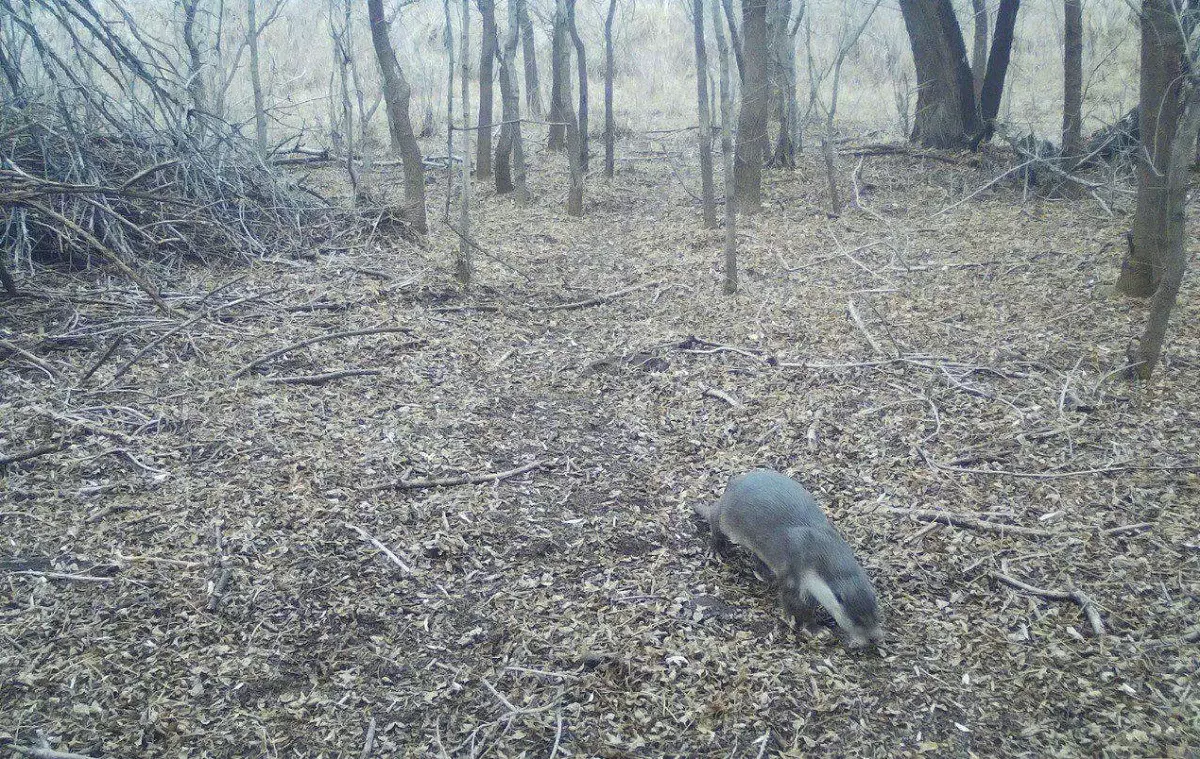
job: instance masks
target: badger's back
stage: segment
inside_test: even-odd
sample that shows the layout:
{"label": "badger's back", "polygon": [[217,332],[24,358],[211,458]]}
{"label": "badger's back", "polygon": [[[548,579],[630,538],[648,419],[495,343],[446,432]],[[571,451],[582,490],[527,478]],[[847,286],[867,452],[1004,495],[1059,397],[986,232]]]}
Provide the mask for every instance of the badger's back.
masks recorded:
{"label": "badger's back", "polygon": [[789,535],[799,529],[809,528],[829,535],[835,546],[842,542],[810,492],[793,480],[774,470],[759,469],[737,477],[732,480],[709,518],[718,520],[720,529],[735,542],[753,551],[777,574],[792,561]]}

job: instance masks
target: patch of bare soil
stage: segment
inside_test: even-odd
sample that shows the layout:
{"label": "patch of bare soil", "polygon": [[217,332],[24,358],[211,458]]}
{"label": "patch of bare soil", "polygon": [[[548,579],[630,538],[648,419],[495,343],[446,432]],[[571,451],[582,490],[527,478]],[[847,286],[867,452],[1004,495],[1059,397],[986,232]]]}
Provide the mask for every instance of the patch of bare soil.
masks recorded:
{"label": "patch of bare soil", "polygon": [[[473,233],[485,249],[476,289],[464,296],[450,282],[455,236],[442,224],[420,249],[379,228],[332,233],[326,246],[232,271],[185,271],[166,290],[190,321],[162,319],[130,285],[39,272],[34,297],[0,303],[9,350],[0,364],[0,453],[41,453],[4,466],[0,512],[0,741],[106,757],[383,756],[1188,756],[1200,746],[1200,657],[1195,640],[1200,599],[1200,310],[1194,276],[1184,291],[1159,375],[1149,387],[1131,385],[1118,371],[1145,309],[1105,291],[1119,263],[1124,204],[1035,200],[1005,182],[938,216],[993,171],[902,156],[867,157],[860,176],[861,208],[828,220],[816,164],[768,175],[766,212],[741,221],[742,294],[720,294],[720,232],[701,230],[697,205],[652,150],[620,164],[617,181],[589,177],[586,218],[564,216],[562,166],[541,156],[531,208],[482,191]],[[887,614],[888,643],[878,652],[849,653],[828,633],[795,633],[748,562],[712,558],[691,507],[718,494],[731,475],[761,464],[788,471],[814,490],[874,578]],[[1000,575],[1040,589],[1083,592],[1097,614],[1101,636],[1078,604],[1009,586]],[[505,473],[537,467],[484,483],[435,486],[419,481]],[[912,509],[983,520],[981,524],[941,525]],[[352,334],[263,357],[299,342],[350,330]],[[596,305],[549,309],[640,286]]]}

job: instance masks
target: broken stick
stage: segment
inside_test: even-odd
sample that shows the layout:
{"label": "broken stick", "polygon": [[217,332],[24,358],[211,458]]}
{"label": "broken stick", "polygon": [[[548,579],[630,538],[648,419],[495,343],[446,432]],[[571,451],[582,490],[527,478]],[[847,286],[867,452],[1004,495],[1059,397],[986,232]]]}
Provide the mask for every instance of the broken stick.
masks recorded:
{"label": "broken stick", "polygon": [[454,477],[450,478],[408,480],[397,480],[367,485],[362,489],[366,490],[403,489],[419,489],[437,487],[444,487],[501,481],[538,468],[550,468],[555,462],[535,462],[510,470],[493,474]]}
{"label": "broken stick", "polygon": [[1070,601],[1080,606],[1096,637],[1101,637],[1106,633],[1098,612],[1090,598],[1080,590],[1060,591],[1044,589],[1033,586],[999,572],[992,572],[991,576],[998,581],[1009,586],[1050,600],[1061,601]]}
{"label": "broken stick", "polygon": [[934,522],[949,526],[1003,534],[1008,533],[1036,537],[1054,537],[1057,533],[1047,530],[1006,524],[984,520],[969,516],[940,511],[913,509],[897,507],[886,507],[886,511],[893,513],[909,515],[919,520]]}

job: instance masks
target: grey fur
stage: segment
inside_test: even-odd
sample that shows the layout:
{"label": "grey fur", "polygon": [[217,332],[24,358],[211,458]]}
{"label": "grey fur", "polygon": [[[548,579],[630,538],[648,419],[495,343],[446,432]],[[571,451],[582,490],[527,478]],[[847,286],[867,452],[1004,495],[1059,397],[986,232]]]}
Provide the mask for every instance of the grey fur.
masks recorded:
{"label": "grey fur", "polygon": [[795,481],[773,470],[759,469],[733,478],[721,499],[714,504],[697,505],[695,510],[709,521],[713,547],[719,553],[727,553],[731,542],[749,549],[770,569],[780,587],[781,599],[788,612],[800,622],[806,622],[818,603],[837,620],[847,646],[856,647],[869,643],[878,644],[883,638],[876,595],[871,582],[855,558],[851,547],[842,539],[809,492]]}

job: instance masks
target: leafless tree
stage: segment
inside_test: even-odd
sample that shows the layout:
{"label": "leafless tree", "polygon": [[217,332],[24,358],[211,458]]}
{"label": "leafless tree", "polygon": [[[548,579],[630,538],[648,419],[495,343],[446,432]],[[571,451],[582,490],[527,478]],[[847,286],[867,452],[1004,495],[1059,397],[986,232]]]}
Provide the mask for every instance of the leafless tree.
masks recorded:
{"label": "leafless tree", "polygon": [[1185,272],[1187,261],[1185,215],[1191,165],[1195,156],[1197,133],[1200,128],[1200,48],[1195,13],[1188,5],[1184,11],[1172,0],[1143,0],[1141,24],[1140,124],[1143,152],[1138,169],[1138,193],[1131,247],[1124,261],[1118,286],[1123,293],[1139,297],[1152,295],[1146,328],[1137,346],[1131,352],[1131,360],[1141,378],[1149,379],[1158,363],[1165,335]]}
{"label": "leafless tree", "polygon": [[[444,215],[448,220],[452,201],[452,194],[454,155],[454,105],[455,56],[454,45],[453,28],[450,5],[450,0],[443,0],[444,28],[444,35],[443,39],[447,56],[447,88],[446,93],[447,131],[446,135],[447,165],[446,180],[447,184],[444,204]],[[462,160],[467,160],[465,154]]]}
{"label": "leafless tree", "polygon": [[976,149],[980,143],[991,139],[1000,105],[1005,77],[1009,63],[1020,0],[1000,0],[987,66],[979,100],[979,114],[981,122],[977,133],[972,140],[971,147]]}
{"label": "leafless tree", "polygon": [[340,26],[336,18],[339,14],[339,0],[329,0],[327,16],[335,70],[338,76],[341,105],[341,121],[344,131],[345,165],[352,189],[352,196],[357,202],[360,192],[359,178],[355,163],[354,112],[351,96],[350,74],[351,56],[348,37],[352,34],[348,1],[342,4],[342,18]]}
{"label": "leafless tree", "polygon": [[267,128],[266,113],[261,80],[257,15],[257,0],[247,0],[247,38],[250,54],[250,72],[254,109],[257,142],[260,153],[265,157],[268,151]]}
{"label": "leafless tree", "polygon": [[775,112],[780,124],[774,150],[767,165],[782,168],[795,168],[795,153],[800,145],[797,134],[800,127],[796,91],[796,35],[806,10],[806,2],[799,0],[797,16],[792,19],[792,0],[772,0],[768,10],[768,32],[770,48],[769,67],[772,92],[775,96]]}
{"label": "leafless tree", "polygon": [[[461,64],[460,77],[462,108],[462,120],[461,131],[462,139],[460,187],[459,250],[455,268],[456,278],[464,288],[470,286],[474,272],[474,267],[469,239],[470,231],[470,208],[472,191],[471,178],[471,130],[469,122],[470,104],[470,0],[462,0],[460,64]],[[448,93],[448,97],[452,97],[452,93]]]}
{"label": "leafless tree", "polygon": [[[730,296],[738,291],[738,276],[736,234],[737,194],[735,186],[735,174],[733,136],[733,106],[732,77],[729,47],[724,34],[718,0],[713,0],[711,15],[718,49],[721,114],[721,139],[723,159],[723,178],[725,201],[724,219],[725,223],[724,258],[724,292]],[[728,6],[724,7],[728,15]]]}
{"label": "leafless tree", "polygon": [[200,0],[182,0],[183,23],[182,28],[183,39],[188,56],[188,66],[187,87],[196,121],[194,123],[202,129],[203,116],[208,110],[208,101],[206,93],[204,63],[198,38],[197,19]]}
{"label": "leafless tree", "polygon": [[960,28],[951,0],[900,0],[900,6],[910,41],[916,70],[918,93],[912,139],[928,147],[949,148],[962,146],[969,137],[977,132],[979,123],[973,81]]}
{"label": "leafless tree", "polygon": [[693,0],[692,7],[693,33],[696,64],[696,82],[699,117],[699,132],[698,143],[701,171],[702,202],[705,227],[713,228],[717,226],[711,149],[712,140],[707,81],[708,65],[704,34],[704,0]]}
{"label": "leafless tree", "polygon": [[589,162],[589,115],[588,80],[586,50],[582,39],[578,31],[576,20],[576,10],[577,0],[568,0],[568,29],[575,47],[579,93],[578,100],[579,104],[577,121],[579,130],[581,170],[587,173]]}
{"label": "leafless tree", "polygon": [[1082,0],[1064,0],[1064,95],[1062,141],[1062,154],[1070,169],[1081,156],[1082,144],[1082,91],[1083,83],[1082,60],[1083,54],[1082,27]]}
{"label": "leafless tree", "polygon": [[561,108],[562,101],[570,102],[570,77],[569,70],[570,52],[566,49],[568,44],[565,11],[562,23],[559,23],[556,0],[556,10],[551,31],[551,88],[549,114],[550,125],[548,130],[547,149],[553,151],[564,150],[566,138],[566,120]]}
{"label": "leafless tree", "polygon": [[427,232],[425,187],[422,154],[414,132],[410,116],[411,88],[400,66],[389,36],[389,25],[384,15],[383,0],[367,0],[371,36],[380,72],[392,144],[399,151],[405,177],[405,198],[407,217],[417,231],[423,234]]}
{"label": "leafless tree", "polygon": [[499,56],[502,109],[502,122],[495,163],[495,181],[498,194],[516,191],[518,203],[526,203],[529,199],[524,156],[520,106],[519,80],[516,69],[516,58],[519,41],[521,8],[525,0],[509,0],[506,36]]}
{"label": "leafless tree", "polygon": [[767,141],[767,33],[766,16],[767,0],[742,0],[743,22],[742,26],[743,46],[743,74],[736,154],[736,184],[740,209],[745,213],[756,213],[761,207],[761,188],[764,151]]}
{"label": "leafless tree", "polygon": [[971,62],[971,67],[974,93],[977,101],[981,94],[986,67],[989,35],[988,30],[988,17],[987,0],[972,0],[973,32],[973,46]]}
{"label": "leafless tree", "polygon": [[581,164],[581,143],[578,125],[576,121],[569,88],[570,47],[566,43],[569,8],[568,4],[575,0],[556,0],[554,20],[554,37],[559,42],[555,46],[555,58],[552,65],[561,83],[557,90],[557,101],[551,105],[553,114],[556,110],[565,132],[565,147],[567,152],[570,176],[567,205],[567,214],[579,217],[583,212],[583,172]]}
{"label": "leafless tree", "polygon": [[476,176],[481,180],[488,180],[492,175],[493,82],[494,76],[493,64],[498,54],[498,39],[495,16],[495,0],[476,0],[482,19],[482,32],[479,71],[479,98],[476,162]]}
{"label": "leafless tree", "polygon": [[536,54],[536,42],[533,25],[529,13],[527,0],[522,0],[519,9],[520,37],[523,51],[522,55],[523,59],[526,90],[526,101],[530,114],[535,118],[543,118],[544,110],[540,94],[540,85]]}
{"label": "leafless tree", "polygon": [[614,58],[613,27],[617,1],[609,0],[608,10],[604,29],[606,57],[604,94],[605,102],[605,130],[604,134],[605,146],[605,175],[610,178],[614,175],[615,161],[615,118],[613,110]]}

